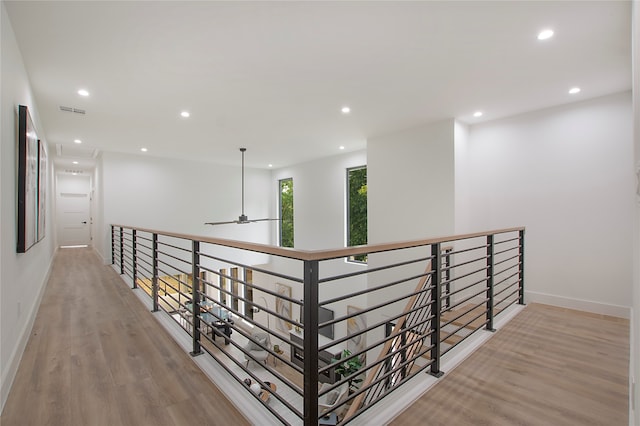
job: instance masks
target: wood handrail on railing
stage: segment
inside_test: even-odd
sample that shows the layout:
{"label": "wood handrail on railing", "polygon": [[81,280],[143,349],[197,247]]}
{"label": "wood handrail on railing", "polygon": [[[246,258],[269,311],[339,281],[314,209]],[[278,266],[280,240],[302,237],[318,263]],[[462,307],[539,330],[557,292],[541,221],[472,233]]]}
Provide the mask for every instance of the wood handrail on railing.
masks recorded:
{"label": "wood handrail on railing", "polygon": [[489,234],[499,234],[524,230],[524,227],[517,227],[443,237],[375,244],[333,249],[309,250],[303,250],[256,243],[211,237],[199,236],[144,228],[113,224],[113,227],[125,228],[160,235],[214,244],[222,246],[269,254],[303,261],[312,260],[327,260],[352,256],[410,248],[485,236]]}

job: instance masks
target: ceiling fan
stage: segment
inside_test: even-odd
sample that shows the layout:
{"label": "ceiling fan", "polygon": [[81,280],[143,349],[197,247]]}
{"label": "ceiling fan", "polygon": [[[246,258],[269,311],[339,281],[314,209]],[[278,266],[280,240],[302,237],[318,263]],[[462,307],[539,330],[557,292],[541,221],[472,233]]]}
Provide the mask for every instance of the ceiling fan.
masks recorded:
{"label": "ceiling fan", "polygon": [[205,225],[211,225],[234,224],[245,224],[266,221],[275,221],[281,219],[271,219],[267,218],[261,219],[250,219],[245,215],[244,210],[244,157],[246,148],[240,148],[241,153],[242,157],[242,210],[241,214],[237,220],[218,222],[206,222]]}

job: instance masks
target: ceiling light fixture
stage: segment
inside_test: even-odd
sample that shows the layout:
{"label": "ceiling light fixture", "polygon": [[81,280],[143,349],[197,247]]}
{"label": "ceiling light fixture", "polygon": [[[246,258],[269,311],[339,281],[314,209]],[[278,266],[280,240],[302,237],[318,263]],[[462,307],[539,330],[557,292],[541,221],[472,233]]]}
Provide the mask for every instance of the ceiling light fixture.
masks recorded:
{"label": "ceiling light fixture", "polygon": [[344,150],[346,148],[344,146],[340,146],[339,148],[340,150]]}
{"label": "ceiling light fixture", "polygon": [[482,113],[484,112],[478,111],[474,113],[473,116],[476,117],[480,117],[484,114]]}
{"label": "ceiling light fixture", "polygon": [[76,92],[81,96],[86,97],[90,96],[89,95],[89,92],[85,89],[81,89]]}
{"label": "ceiling light fixture", "polygon": [[576,94],[580,92],[582,90],[578,87],[574,87],[570,89],[568,93],[571,94]]}
{"label": "ceiling light fixture", "polygon": [[350,107],[346,106],[344,106],[341,108],[341,112],[344,114],[349,114],[351,110],[350,111]]}
{"label": "ceiling light fixture", "polygon": [[78,161],[73,161],[72,163],[75,165],[79,164]]}
{"label": "ceiling light fixture", "polygon": [[190,113],[187,111],[182,111],[180,115],[184,118],[186,118],[190,117]]}
{"label": "ceiling light fixture", "polygon": [[271,168],[273,167],[273,164],[268,164],[268,167]]}
{"label": "ceiling light fixture", "polygon": [[537,35],[538,40],[546,40],[550,38],[554,35],[554,31],[550,29],[547,29],[542,31]]}
{"label": "ceiling light fixture", "polygon": [[139,149],[143,152],[147,152],[148,150],[148,149],[143,147],[144,148]]}
{"label": "ceiling light fixture", "polygon": [[76,139],[75,138],[74,143],[79,144],[83,143],[82,142],[80,139]]}

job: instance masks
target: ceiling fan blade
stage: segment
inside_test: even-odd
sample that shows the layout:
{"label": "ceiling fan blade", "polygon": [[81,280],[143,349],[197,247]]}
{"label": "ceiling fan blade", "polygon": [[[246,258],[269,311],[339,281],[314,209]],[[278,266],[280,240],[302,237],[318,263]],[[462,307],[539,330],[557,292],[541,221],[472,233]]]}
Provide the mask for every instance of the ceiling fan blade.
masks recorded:
{"label": "ceiling fan blade", "polygon": [[216,225],[231,224],[235,224],[240,223],[239,221],[235,220],[233,221],[213,222],[207,222],[203,224],[208,225]]}
{"label": "ceiling fan blade", "polygon": [[247,221],[249,222],[253,222],[270,221],[278,221],[281,219],[264,218],[262,219],[254,219]]}

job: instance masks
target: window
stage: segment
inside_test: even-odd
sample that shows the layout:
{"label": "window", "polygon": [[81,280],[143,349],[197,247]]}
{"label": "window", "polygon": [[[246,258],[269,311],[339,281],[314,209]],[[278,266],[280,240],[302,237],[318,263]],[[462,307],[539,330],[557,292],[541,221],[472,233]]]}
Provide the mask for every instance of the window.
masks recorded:
{"label": "window", "polygon": [[[367,169],[365,165],[361,167],[347,169],[347,246],[367,245]],[[367,262],[367,254],[354,256],[349,258],[350,261],[363,262]]]}
{"label": "window", "polygon": [[279,245],[283,247],[294,247],[294,228],[293,183],[293,179],[291,178],[279,180],[279,210],[280,226]]}

